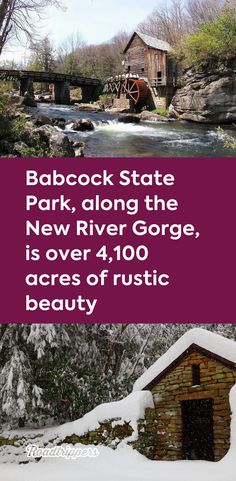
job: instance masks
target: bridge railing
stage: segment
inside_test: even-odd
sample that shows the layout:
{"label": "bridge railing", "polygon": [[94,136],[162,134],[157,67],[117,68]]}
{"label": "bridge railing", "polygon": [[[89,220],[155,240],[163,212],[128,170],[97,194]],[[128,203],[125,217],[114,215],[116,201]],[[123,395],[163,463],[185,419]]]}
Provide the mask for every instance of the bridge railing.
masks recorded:
{"label": "bridge railing", "polygon": [[10,69],[0,69],[0,78],[11,79],[15,79],[20,80],[28,78],[32,79],[35,82],[44,82],[48,83],[67,82],[74,86],[93,85],[102,85],[103,82],[100,79],[85,77],[78,75],[72,75],[53,72],[44,72],[21,70],[22,71]]}

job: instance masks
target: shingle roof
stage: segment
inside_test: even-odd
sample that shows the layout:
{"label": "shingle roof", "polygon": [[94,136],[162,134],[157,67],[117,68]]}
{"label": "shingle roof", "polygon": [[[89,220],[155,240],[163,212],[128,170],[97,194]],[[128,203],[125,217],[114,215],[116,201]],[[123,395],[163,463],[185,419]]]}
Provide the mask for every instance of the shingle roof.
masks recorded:
{"label": "shingle roof", "polygon": [[138,35],[141,39],[148,47],[167,52],[171,51],[171,47],[169,43],[159,39],[155,37],[150,36],[137,31],[135,31],[124,50],[125,53],[129,46],[135,35]]}
{"label": "shingle roof", "polygon": [[135,32],[144,42],[147,46],[160,50],[167,51],[167,52],[171,50],[171,47],[169,43],[159,39],[158,38],[147,35],[140,32]]}

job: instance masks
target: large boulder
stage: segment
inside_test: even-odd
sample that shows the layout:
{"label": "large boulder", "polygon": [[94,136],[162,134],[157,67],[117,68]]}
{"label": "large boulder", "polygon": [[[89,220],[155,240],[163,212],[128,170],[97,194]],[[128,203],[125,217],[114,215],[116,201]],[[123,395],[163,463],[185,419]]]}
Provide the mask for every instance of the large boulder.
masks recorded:
{"label": "large boulder", "polygon": [[20,105],[23,105],[29,107],[37,107],[37,104],[34,98],[30,93],[26,92],[23,97],[20,98]]}
{"label": "large boulder", "polygon": [[49,143],[50,151],[52,157],[75,157],[75,153],[71,142],[66,135],[61,132],[57,132],[50,135]]}
{"label": "large boulder", "polygon": [[71,120],[69,123],[71,127],[71,130],[78,131],[92,131],[94,130],[94,126],[91,120],[87,119],[79,119],[77,120],[76,120],[71,123]]}
{"label": "large boulder", "polygon": [[55,117],[51,119],[54,126],[55,126],[63,130],[65,129],[66,124],[66,120],[62,117]]}
{"label": "large boulder", "polygon": [[94,103],[88,104],[90,103],[74,103],[74,105],[76,108],[78,110],[92,112],[100,112],[104,110],[100,104]]}
{"label": "large boulder", "polygon": [[190,70],[186,72],[184,80],[186,85],[177,91],[172,100],[170,111],[170,115],[178,119],[206,123],[231,123],[236,121],[236,61],[228,65],[219,65],[213,70],[206,69],[205,71]]}
{"label": "large boulder", "polygon": [[139,114],[139,118],[143,121],[156,122],[168,122],[169,120],[168,118],[159,114],[158,114],[148,111],[145,110]]}
{"label": "large boulder", "polygon": [[33,130],[32,132],[35,134],[38,134],[39,137],[41,142],[48,146],[49,146],[49,141],[51,137],[51,136],[55,134],[55,128],[51,125],[49,125],[47,124],[34,129]]}
{"label": "large boulder", "polygon": [[47,116],[45,115],[41,115],[37,117],[38,118],[33,119],[33,124],[38,127],[40,126],[47,125],[53,125],[53,124],[52,120]]}
{"label": "large boulder", "polygon": [[84,157],[84,153],[85,143],[81,141],[74,141],[72,145],[73,145],[74,153],[75,153],[75,157]]}
{"label": "large boulder", "polygon": [[120,122],[127,123],[139,123],[140,121],[140,117],[138,115],[134,114],[120,114],[118,118],[119,123]]}
{"label": "large boulder", "polygon": [[22,101],[22,97],[17,93],[13,92],[14,93],[9,94],[8,99],[9,104],[12,105],[17,105]]}
{"label": "large boulder", "polygon": [[10,121],[8,117],[0,113],[0,139],[2,138],[4,139],[7,135],[10,129]]}

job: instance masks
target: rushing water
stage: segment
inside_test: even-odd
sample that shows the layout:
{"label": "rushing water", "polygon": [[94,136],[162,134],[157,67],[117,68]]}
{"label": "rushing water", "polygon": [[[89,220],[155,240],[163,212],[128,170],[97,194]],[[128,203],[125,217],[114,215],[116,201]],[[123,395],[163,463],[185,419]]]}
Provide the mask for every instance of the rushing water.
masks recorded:
{"label": "rushing water", "polygon": [[[224,148],[225,138],[225,134],[217,130],[217,126],[211,125],[205,125],[187,122],[140,122],[140,124],[127,124],[118,122],[116,115],[104,112],[98,113],[94,113],[78,111],[73,107],[68,107],[51,104],[39,104],[38,109],[38,114],[45,115],[52,117],[62,117],[68,121],[76,119],[85,118],[90,119],[96,128],[91,132],[75,132],[71,130],[70,125],[67,125],[65,133],[67,133],[70,138],[83,140],[86,144],[85,153],[86,157],[195,157],[199,156],[214,157],[226,156],[231,157],[235,155],[235,151]],[[226,133],[231,133],[235,135],[235,129],[230,131],[230,127],[225,127]]]}

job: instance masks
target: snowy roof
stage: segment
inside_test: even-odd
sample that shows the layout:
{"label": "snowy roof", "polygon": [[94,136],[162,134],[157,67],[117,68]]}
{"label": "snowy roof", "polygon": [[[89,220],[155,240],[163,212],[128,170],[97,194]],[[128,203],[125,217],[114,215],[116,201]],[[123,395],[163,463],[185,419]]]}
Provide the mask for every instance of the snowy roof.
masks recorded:
{"label": "snowy roof", "polygon": [[171,51],[171,47],[169,43],[159,39],[155,37],[150,36],[137,31],[136,33],[135,31],[124,50],[124,52],[127,50],[132,40],[135,35],[138,35],[147,46],[155,49],[163,51],[167,51],[167,52]]}
{"label": "snowy roof", "polygon": [[176,361],[191,347],[197,347],[206,351],[208,355],[211,354],[223,362],[227,362],[232,364],[232,367],[236,368],[236,342],[220,335],[200,328],[196,328],[188,331],[174,344],[169,348],[167,352],[163,355],[148,369],[136,381],[133,388],[134,391],[138,391],[150,388],[149,384],[150,384]]}

